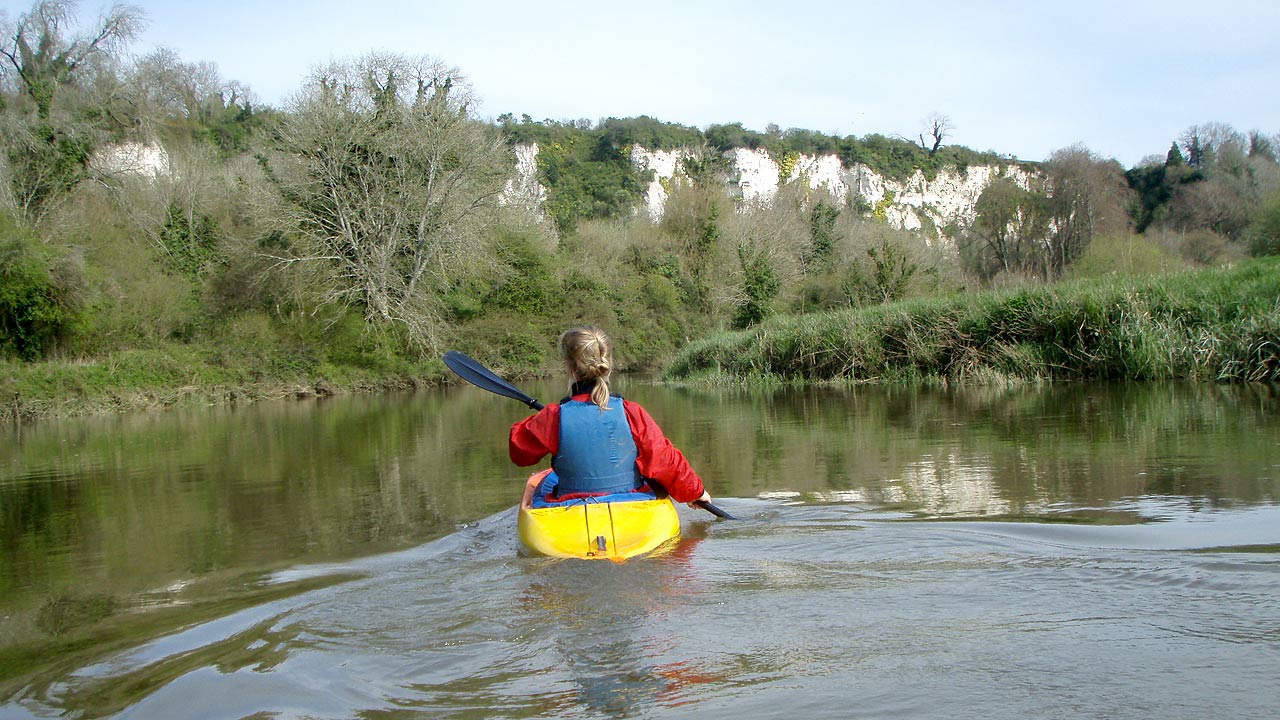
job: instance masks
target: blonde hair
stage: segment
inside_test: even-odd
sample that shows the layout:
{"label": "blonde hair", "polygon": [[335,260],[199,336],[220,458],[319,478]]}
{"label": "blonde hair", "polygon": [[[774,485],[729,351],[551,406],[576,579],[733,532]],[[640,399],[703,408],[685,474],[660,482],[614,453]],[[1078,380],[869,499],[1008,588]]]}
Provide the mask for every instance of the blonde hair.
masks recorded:
{"label": "blonde hair", "polygon": [[592,326],[581,326],[566,331],[559,337],[559,348],[574,382],[594,380],[595,384],[591,392],[591,399],[602,410],[607,409],[610,393],[608,381],[612,370],[612,350],[609,338],[602,330]]}

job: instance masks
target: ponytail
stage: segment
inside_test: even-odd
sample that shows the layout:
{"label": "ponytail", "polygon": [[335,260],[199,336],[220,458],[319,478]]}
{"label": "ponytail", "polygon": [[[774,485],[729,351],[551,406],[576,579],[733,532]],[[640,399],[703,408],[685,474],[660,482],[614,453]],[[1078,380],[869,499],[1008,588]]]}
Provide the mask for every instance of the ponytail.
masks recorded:
{"label": "ponytail", "polygon": [[612,352],[610,340],[602,330],[591,326],[585,326],[567,330],[559,337],[559,348],[574,382],[595,381],[591,393],[591,399],[602,411],[607,409],[610,395],[609,380],[612,369]]}

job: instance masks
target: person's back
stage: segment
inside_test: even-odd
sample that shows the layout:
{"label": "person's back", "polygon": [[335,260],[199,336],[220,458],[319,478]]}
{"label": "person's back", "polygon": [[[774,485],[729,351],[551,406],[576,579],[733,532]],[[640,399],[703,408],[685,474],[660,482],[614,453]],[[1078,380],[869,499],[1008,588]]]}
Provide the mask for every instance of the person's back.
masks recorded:
{"label": "person's back", "polygon": [[[690,503],[711,500],[701,481],[680,452],[674,448],[651,417],[639,405],[610,394],[609,381],[612,368],[612,350],[608,337],[596,327],[579,327],[561,334],[559,345],[572,381],[569,397],[560,403],[547,405],[540,412],[513,425],[510,436],[510,457],[519,466],[531,465],[551,453],[558,484],[554,492],[556,496],[626,492],[645,487],[646,481],[665,490],[677,501]],[[526,490],[524,504],[530,502],[535,485]]]}
{"label": "person's back", "polygon": [[641,487],[643,480],[636,466],[637,449],[625,412],[622,397],[608,397],[606,408],[601,408],[593,402],[568,398],[560,403],[560,419],[559,446],[551,463],[560,481],[558,494],[626,492]]}

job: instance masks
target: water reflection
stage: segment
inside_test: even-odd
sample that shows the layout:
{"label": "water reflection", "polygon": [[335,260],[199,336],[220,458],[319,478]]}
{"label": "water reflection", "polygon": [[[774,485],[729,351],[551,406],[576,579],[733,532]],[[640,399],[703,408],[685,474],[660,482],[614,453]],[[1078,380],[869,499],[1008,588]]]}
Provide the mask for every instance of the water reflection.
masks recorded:
{"label": "water reflection", "polygon": [[552,694],[558,712],[580,707],[610,717],[629,718],[656,704],[672,707],[682,705],[688,686],[713,679],[690,662],[661,662],[657,659],[672,648],[671,638],[681,630],[669,621],[669,613],[687,600],[690,584],[697,582],[689,562],[703,534],[695,529],[649,562],[618,564],[602,562],[583,563],[547,562],[531,566],[529,585],[520,597],[519,612],[553,643],[560,665],[572,680],[576,692]]}
{"label": "water reflection", "polygon": [[673,553],[656,562],[615,565],[610,562],[553,562],[531,566],[529,587],[521,594],[519,610],[527,622],[538,625],[558,655],[558,663],[571,679],[576,692],[561,694],[561,712],[577,705],[613,717],[629,717],[671,691],[663,669],[653,664],[652,658],[661,648],[647,646],[655,640],[644,633],[653,620],[659,621],[678,595],[678,584],[687,579],[687,558],[695,542],[685,538]]}
{"label": "water reflection", "polygon": [[[276,572],[305,563],[321,565],[419,545],[515,504],[523,477],[506,459],[506,430],[526,409],[473,388],[462,387],[404,396],[360,397],[42,422],[0,432],[0,699],[51,668],[87,664],[102,654],[312,587],[267,582]],[[1280,394],[1275,387],[1172,384],[1080,385],[935,391],[881,388],[764,391],[685,389],[623,380],[619,391],[645,405],[729,509],[754,497],[858,506],[859,511],[931,519],[1011,519],[1121,525],[1275,502],[1280,491]],[[585,577],[571,565],[532,566],[520,605],[526,623],[540,621],[562,630],[594,617],[600,628],[556,633],[555,653],[573,677],[572,686],[548,690],[547,703],[586,701],[599,714],[624,716],[640,703],[677,704],[689,695],[678,683],[724,673],[669,653],[667,610],[697,581],[677,554],[655,563],[597,568]],[[545,400],[563,394],[558,383],[525,388]],[[743,652],[760,668],[784,662]],[[794,565],[769,576],[779,583]],[[821,523],[803,532],[827,532]]]}
{"label": "water reflection", "polygon": [[777,392],[703,392],[694,390],[642,400],[660,420],[665,414],[689,420],[667,431],[699,463],[722,494],[747,496],[785,491],[819,495],[833,491],[855,491],[873,502],[905,505],[924,514],[950,516],[1037,514],[1054,505],[1097,507],[1125,498],[1154,494],[1195,495],[1212,502],[1274,502],[1280,466],[1280,395],[1275,387],[1172,384],[1119,384],[925,391],[890,388],[844,390],[823,388]]}

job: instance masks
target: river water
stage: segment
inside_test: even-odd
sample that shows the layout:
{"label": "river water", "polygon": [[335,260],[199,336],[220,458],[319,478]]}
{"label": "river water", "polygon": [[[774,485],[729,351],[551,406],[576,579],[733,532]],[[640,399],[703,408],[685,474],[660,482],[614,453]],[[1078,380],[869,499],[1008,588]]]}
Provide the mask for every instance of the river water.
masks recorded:
{"label": "river water", "polygon": [[[620,564],[521,557],[514,534],[514,509],[524,476],[506,460],[505,430],[525,409],[468,386],[404,396],[352,397],[43,422],[0,429],[0,717],[255,718],[701,717],[1274,718],[1280,703],[1280,388],[1210,385],[1081,385],[1010,389],[690,390],[623,380],[620,390],[646,407],[693,463],[733,522],[682,507],[682,539],[665,554]],[[525,388],[549,400],[562,389],[545,383]]]}

